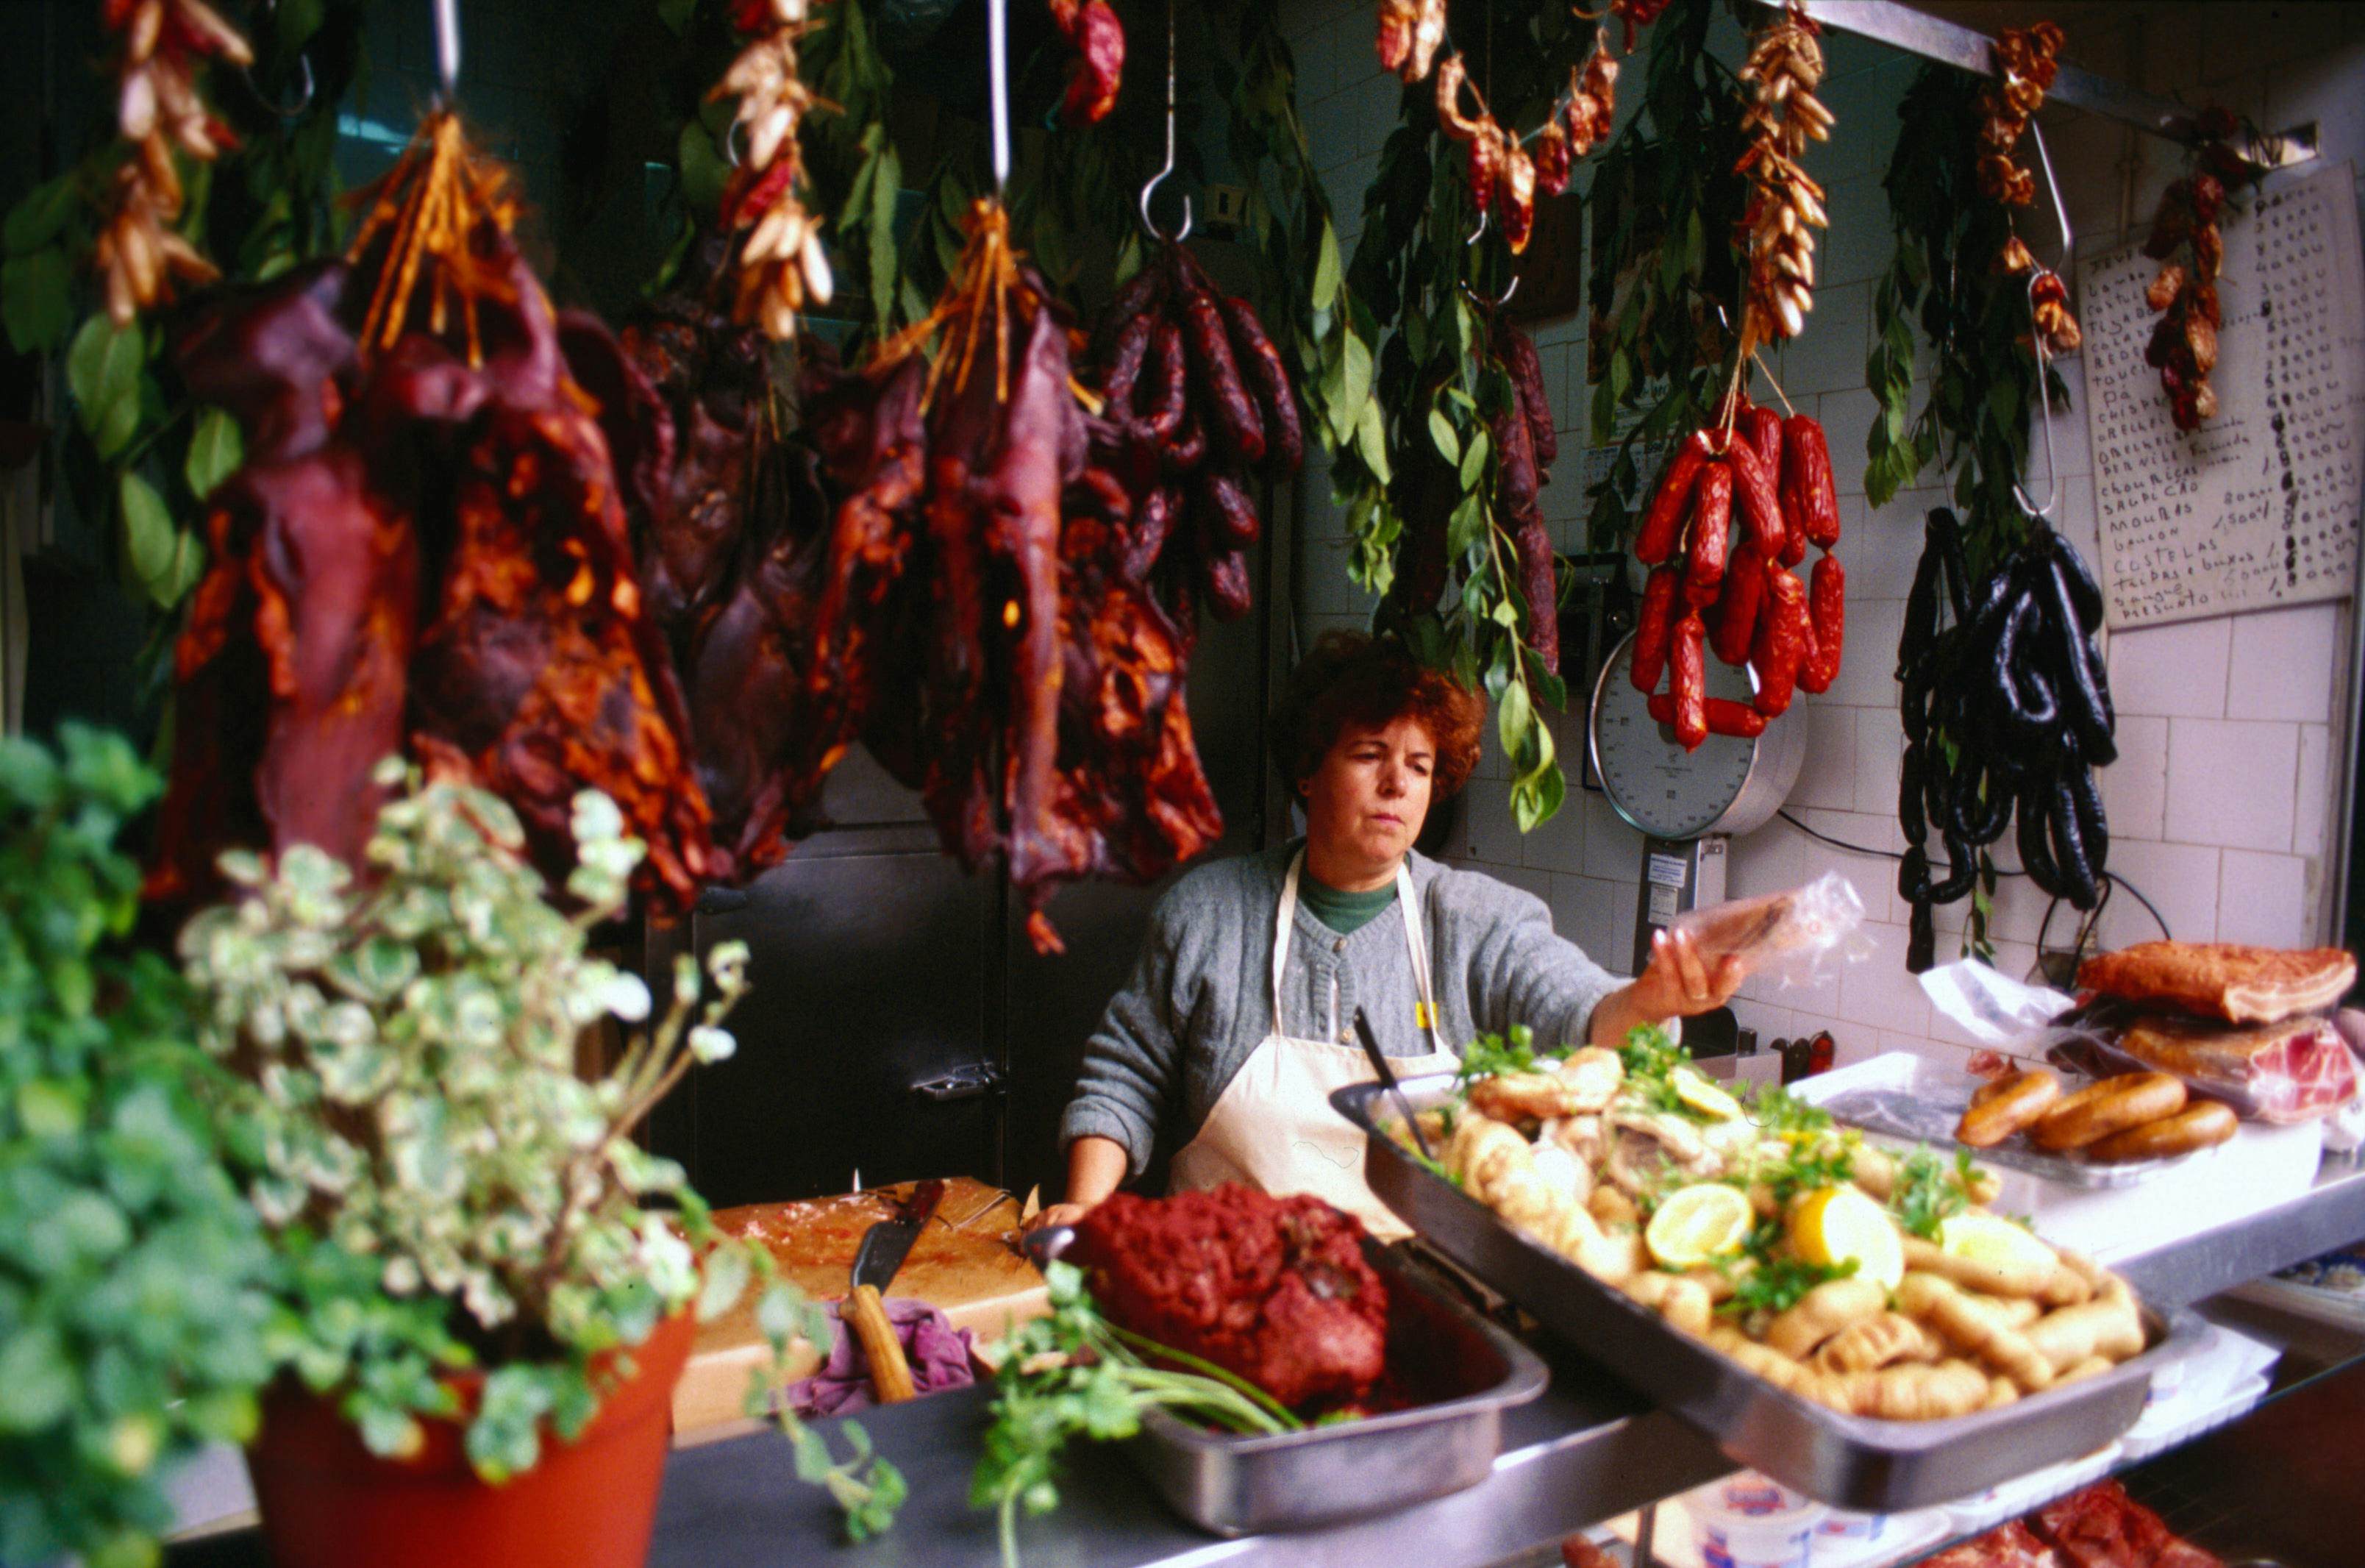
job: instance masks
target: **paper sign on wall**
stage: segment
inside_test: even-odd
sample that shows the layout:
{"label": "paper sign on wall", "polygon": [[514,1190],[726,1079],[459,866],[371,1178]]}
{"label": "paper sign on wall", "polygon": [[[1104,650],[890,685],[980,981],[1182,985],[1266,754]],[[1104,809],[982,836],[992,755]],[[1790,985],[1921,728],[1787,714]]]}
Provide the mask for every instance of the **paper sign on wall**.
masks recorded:
{"label": "paper sign on wall", "polygon": [[2348,596],[2357,577],[2360,481],[2365,481],[2365,277],[2352,174],[2344,163],[2226,208],[2219,360],[2212,377],[2220,412],[2193,433],[2179,432],[2145,348],[2158,318],[2143,297],[2160,263],[2142,254],[2140,242],[2088,259],[2081,273],[2087,398],[2108,625],[2121,629]]}

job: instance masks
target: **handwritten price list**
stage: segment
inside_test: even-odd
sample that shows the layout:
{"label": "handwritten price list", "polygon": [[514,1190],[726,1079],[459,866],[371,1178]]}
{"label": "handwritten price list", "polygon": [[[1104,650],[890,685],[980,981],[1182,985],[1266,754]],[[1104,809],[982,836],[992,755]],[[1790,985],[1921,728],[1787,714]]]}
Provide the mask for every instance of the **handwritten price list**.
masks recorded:
{"label": "handwritten price list", "polygon": [[2345,164],[2226,208],[2219,360],[2212,377],[2220,413],[2191,434],[2176,431],[2156,372],[2143,353],[2158,318],[2143,297],[2159,265],[2133,246],[2091,258],[2084,266],[2080,303],[2107,624],[2120,629],[2349,596],[2356,582],[2360,492],[2365,490],[2365,285],[2352,177]]}

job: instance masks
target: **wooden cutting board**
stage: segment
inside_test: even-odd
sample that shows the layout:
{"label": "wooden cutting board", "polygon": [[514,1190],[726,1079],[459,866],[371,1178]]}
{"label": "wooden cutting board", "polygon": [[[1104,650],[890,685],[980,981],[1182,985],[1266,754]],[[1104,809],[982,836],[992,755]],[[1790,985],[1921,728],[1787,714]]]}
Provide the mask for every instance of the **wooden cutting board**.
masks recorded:
{"label": "wooden cutting board", "polygon": [[[936,1215],[921,1233],[888,1293],[893,1298],[917,1298],[943,1311],[956,1328],[969,1328],[980,1338],[998,1338],[1010,1323],[1042,1316],[1048,1308],[1040,1273],[1009,1245],[1019,1227],[1020,1204],[1012,1195],[968,1177],[948,1178]],[[846,1293],[851,1267],[863,1235],[910,1192],[907,1185],[826,1198],[751,1205],[717,1211],[713,1219],[724,1234],[759,1240],[772,1253],[781,1278],[820,1301],[835,1302]],[[751,1291],[732,1312],[700,1328],[687,1369],[674,1394],[675,1433],[686,1437],[745,1420],[744,1406],[752,1371],[768,1363],[771,1351],[755,1320],[757,1292]],[[790,1348],[790,1379],[809,1375],[826,1352],[800,1341]]]}

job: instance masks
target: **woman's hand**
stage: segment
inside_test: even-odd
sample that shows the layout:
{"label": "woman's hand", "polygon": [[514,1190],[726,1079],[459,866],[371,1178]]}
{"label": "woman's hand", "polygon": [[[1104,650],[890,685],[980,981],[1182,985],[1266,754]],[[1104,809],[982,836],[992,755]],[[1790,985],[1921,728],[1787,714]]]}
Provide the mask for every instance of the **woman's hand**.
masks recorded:
{"label": "woman's hand", "polygon": [[1129,1158],[1124,1146],[1105,1137],[1087,1135],[1077,1137],[1069,1148],[1068,1200],[1043,1209],[1025,1227],[1030,1231],[1061,1225],[1073,1226],[1120,1185],[1128,1171]]}
{"label": "woman's hand", "polygon": [[1650,960],[1640,976],[1597,1003],[1587,1031],[1591,1044],[1618,1046],[1631,1028],[1667,1018],[1695,1015],[1726,1004],[1746,977],[1747,970],[1737,956],[1726,954],[1711,964],[1703,959],[1691,937],[1684,933],[1664,929],[1654,933]]}

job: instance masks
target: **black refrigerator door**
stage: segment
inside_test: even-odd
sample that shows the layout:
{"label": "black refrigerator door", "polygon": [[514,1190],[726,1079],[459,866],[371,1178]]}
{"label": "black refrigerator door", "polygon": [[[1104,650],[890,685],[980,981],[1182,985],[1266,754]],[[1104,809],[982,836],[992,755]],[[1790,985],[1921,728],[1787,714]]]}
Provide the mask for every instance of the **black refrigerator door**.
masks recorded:
{"label": "black refrigerator door", "polygon": [[814,836],[743,891],[710,893],[689,925],[701,958],[716,943],[736,939],[748,944],[750,990],[728,1022],[740,1045],[731,1060],[694,1071],[654,1128],[658,1150],[684,1161],[700,1193],[717,1206],[844,1193],[858,1169],[865,1185],[958,1172],[992,1177],[998,1164],[1000,1103],[991,1092],[934,1099],[916,1089],[988,1060],[988,985],[1001,955],[1000,889],[992,880],[969,878],[941,852],[912,798],[857,751],[832,778],[826,803],[841,827]]}

